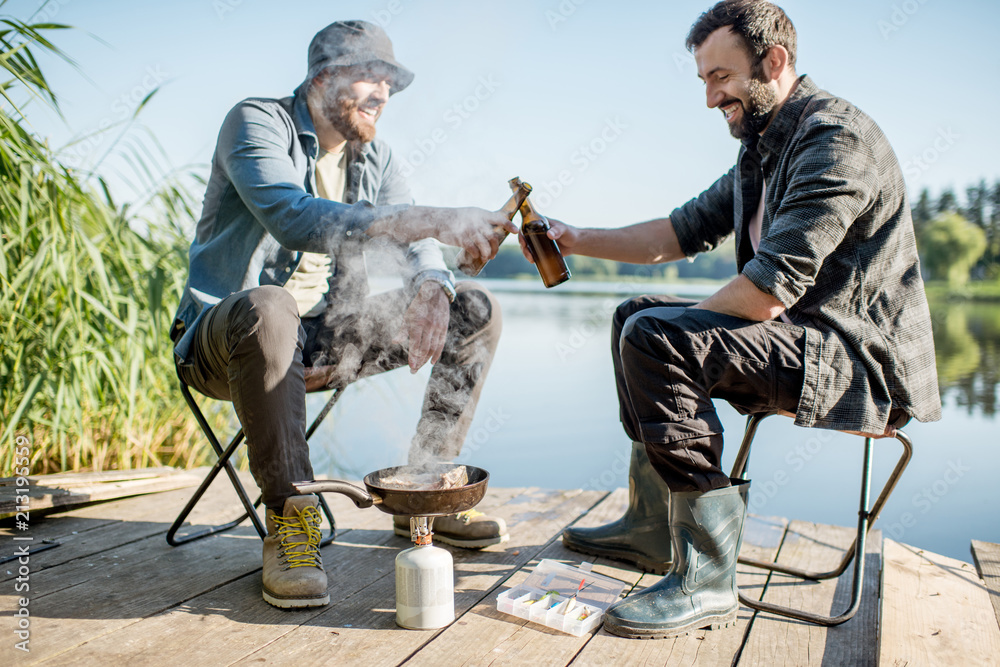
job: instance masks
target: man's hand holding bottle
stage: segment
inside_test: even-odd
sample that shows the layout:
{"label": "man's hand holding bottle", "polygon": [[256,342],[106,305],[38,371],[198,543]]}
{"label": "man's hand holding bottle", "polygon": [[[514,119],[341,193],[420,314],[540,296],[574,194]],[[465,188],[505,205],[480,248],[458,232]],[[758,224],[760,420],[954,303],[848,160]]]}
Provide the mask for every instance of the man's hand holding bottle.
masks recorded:
{"label": "man's hand holding bottle", "polygon": [[426,238],[434,238],[445,244],[459,247],[472,257],[488,261],[496,255],[500,241],[497,230],[501,228],[515,234],[519,228],[501,212],[472,207],[456,208],[413,206],[398,214],[375,221],[367,230],[369,237],[386,236],[402,243],[409,243]]}

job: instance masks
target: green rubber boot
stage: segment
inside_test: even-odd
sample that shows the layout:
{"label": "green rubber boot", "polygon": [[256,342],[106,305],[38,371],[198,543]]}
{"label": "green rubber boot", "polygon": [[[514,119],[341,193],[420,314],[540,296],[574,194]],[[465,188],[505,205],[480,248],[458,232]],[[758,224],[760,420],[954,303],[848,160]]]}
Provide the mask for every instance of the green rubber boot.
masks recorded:
{"label": "green rubber boot", "polygon": [[684,634],[704,626],[714,629],[731,625],[736,621],[739,604],[735,576],[738,555],[741,543],[749,482],[732,480],[733,486],[705,493],[685,492],[672,494],[670,530],[676,554],[674,565],[669,573],[656,584],[615,604],[606,611],[604,626],[610,633],[631,638],[665,638]]}
{"label": "green rubber boot", "polygon": [[564,531],[562,541],[567,548],[589,555],[600,556],[628,562],[647,572],[665,574],[670,568],[672,556],[669,528],[670,491],[650,462],[643,443],[634,441],[630,463],[629,482],[629,505],[621,518],[609,524],[593,528],[569,528]]}

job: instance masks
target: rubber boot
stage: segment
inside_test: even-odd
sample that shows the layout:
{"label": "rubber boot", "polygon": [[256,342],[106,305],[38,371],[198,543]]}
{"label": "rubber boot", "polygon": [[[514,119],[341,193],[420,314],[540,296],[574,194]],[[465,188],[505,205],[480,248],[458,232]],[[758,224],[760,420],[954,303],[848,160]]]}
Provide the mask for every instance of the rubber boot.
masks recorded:
{"label": "rubber boot", "polygon": [[650,462],[643,443],[634,441],[630,463],[629,480],[629,503],[623,516],[614,522],[594,528],[567,528],[562,535],[563,545],[574,551],[628,562],[647,572],[665,574],[671,566],[672,553],[669,529],[670,491]]}
{"label": "rubber boot", "polygon": [[735,575],[745,516],[749,482],[732,480],[733,486],[705,493],[685,492],[672,494],[670,529],[675,551],[675,562],[670,572],[656,584],[615,604],[606,611],[604,626],[610,633],[631,638],[664,638],[680,635],[705,626],[714,629],[735,623],[739,606]]}

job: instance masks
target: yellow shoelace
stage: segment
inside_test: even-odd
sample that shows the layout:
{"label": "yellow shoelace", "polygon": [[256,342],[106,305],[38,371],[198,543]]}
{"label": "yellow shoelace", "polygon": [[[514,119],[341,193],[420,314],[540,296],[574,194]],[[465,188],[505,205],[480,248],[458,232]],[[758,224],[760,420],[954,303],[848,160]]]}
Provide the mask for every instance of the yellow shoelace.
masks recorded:
{"label": "yellow shoelace", "polygon": [[456,514],[456,518],[466,523],[470,523],[472,519],[485,514],[477,510],[471,509]]}
{"label": "yellow shoelace", "polygon": [[[315,507],[307,506],[293,516],[274,516],[273,520],[279,527],[277,534],[281,536],[279,551],[279,557],[287,554],[287,568],[307,566],[321,567],[319,552],[319,545],[321,538],[321,533],[319,528],[322,518],[319,512]],[[301,542],[288,542],[291,537],[305,535],[306,541]],[[296,546],[303,549],[294,552],[288,551]]]}

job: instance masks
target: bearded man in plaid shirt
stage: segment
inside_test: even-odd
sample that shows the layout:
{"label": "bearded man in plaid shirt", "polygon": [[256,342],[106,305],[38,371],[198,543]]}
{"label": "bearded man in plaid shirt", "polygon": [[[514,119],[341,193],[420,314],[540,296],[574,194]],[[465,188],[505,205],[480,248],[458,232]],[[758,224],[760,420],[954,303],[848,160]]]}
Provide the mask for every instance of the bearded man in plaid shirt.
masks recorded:
{"label": "bearded man in plaid shirt", "polygon": [[562,539],[568,547],[586,553],[621,559],[666,576],[659,583],[612,606],[604,617],[607,630],[628,637],[665,637],[735,622],[738,605],[734,576],[750,482],[730,479],[721,469],[722,427],[711,398],[724,398],[743,413],[777,412],[794,415],[796,425],[882,435],[914,418],[924,422],[941,419],[931,327],[902,173],[892,148],[875,122],[853,105],[818,88],[809,77],[796,74],[796,32],[781,8],[761,0],[725,0],[701,15],[686,40],[706,88],[707,107],[721,110],[731,134],[742,142],[735,166],[703,193],[663,218],[614,229],[581,229],[553,220],[551,234],[564,252],[633,263],[669,262],[711,250],[735,233],[738,276],[701,303],[644,295],[621,304],[613,320],[612,350],[623,426],[633,442],[629,509],[621,519],[603,527],[567,529]]}

